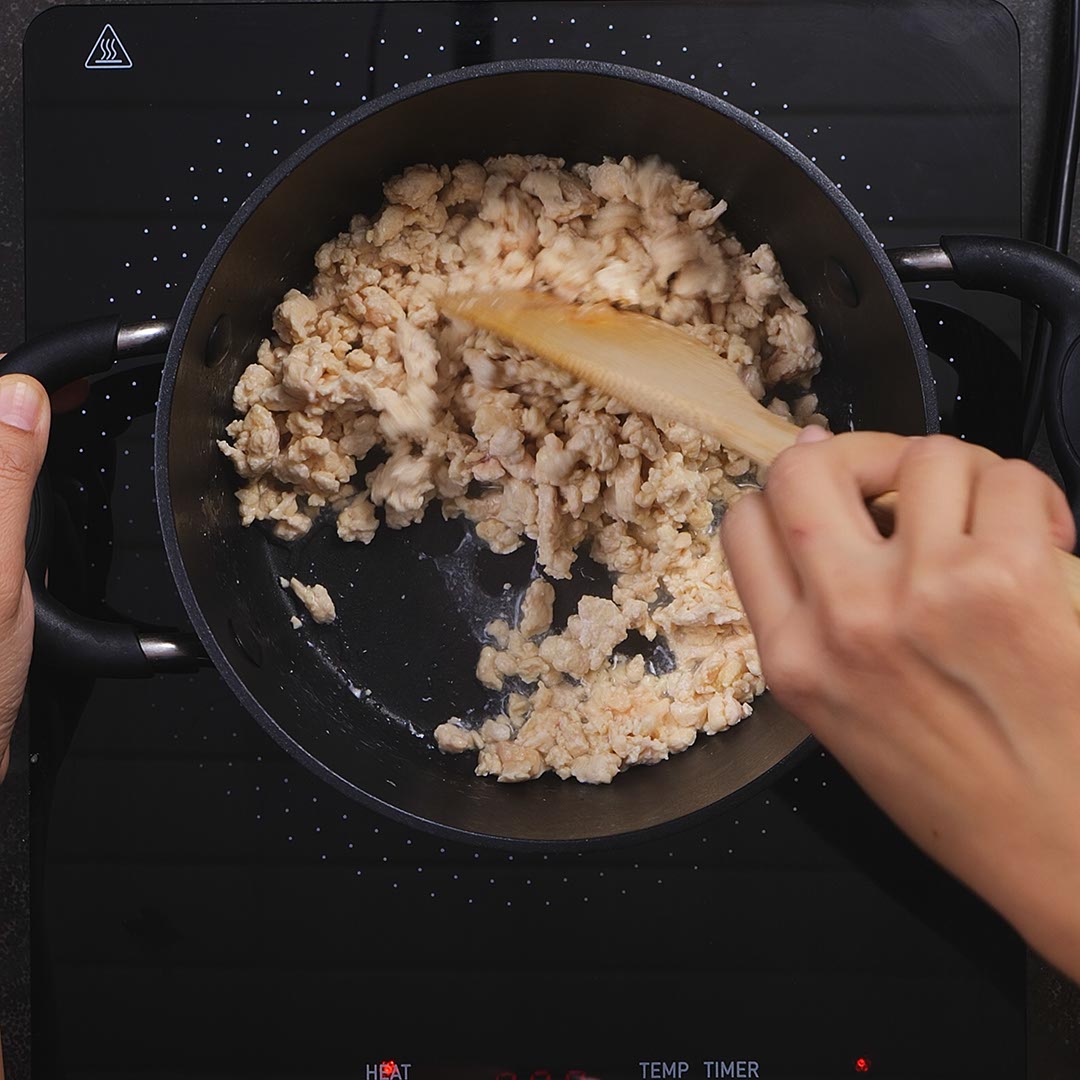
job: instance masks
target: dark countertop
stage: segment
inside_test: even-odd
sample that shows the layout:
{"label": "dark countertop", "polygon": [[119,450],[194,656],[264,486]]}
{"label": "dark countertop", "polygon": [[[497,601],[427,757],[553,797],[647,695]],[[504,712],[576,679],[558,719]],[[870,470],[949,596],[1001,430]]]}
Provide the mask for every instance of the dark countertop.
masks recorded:
{"label": "dark countertop", "polygon": [[[25,724],[17,735],[10,778],[0,790],[0,1028],[3,1032],[8,1080],[25,1080],[29,1075],[28,1022],[29,964],[27,831],[29,826]],[[53,5],[40,0],[7,0],[7,17],[0,26],[0,159],[0,347],[9,348],[20,340],[23,327],[23,286],[21,41],[33,16]],[[1012,12],[1020,28],[1023,63],[1024,212],[1029,236],[1040,232],[1044,208],[1032,193],[1044,189],[1052,143],[1047,137],[1046,100],[1049,86],[1056,84],[1064,57],[1064,25],[1067,0],[1008,0],[1002,5]],[[1071,1080],[1080,1074],[1080,991],[1033,958],[1031,963],[1029,1075],[1044,1080]],[[1080,212],[1073,216],[1073,250],[1080,252]]]}

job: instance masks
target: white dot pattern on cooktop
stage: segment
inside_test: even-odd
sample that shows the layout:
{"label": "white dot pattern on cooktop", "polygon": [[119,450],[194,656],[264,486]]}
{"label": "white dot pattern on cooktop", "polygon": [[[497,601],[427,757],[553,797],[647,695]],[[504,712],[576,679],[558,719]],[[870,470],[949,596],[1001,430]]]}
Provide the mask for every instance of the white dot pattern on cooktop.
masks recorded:
{"label": "white dot pattern on cooktop", "polygon": [[[168,222],[154,229],[144,228],[143,262],[124,265],[136,272],[133,295],[140,298],[149,280],[157,283],[163,306],[172,292],[187,286],[178,273],[166,278],[155,272],[160,255],[174,255],[177,236],[189,236],[189,247],[206,251],[220,226],[260,180],[285,157],[334,118],[388,90],[487,59],[566,58],[602,60],[655,71],[717,94],[771,125],[834,178],[840,190],[852,175],[847,149],[830,148],[823,157],[817,146],[823,131],[834,134],[834,123],[823,127],[791,111],[790,102],[773,100],[766,77],[735,78],[708,41],[674,45],[669,34],[629,31],[634,40],[628,45],[619,20],[601,8],[570,18],[553,13],[527,15],[510,4],[502,15],[492,14],[471,40],[479,56],[457,66],[447,62],[447,45],[438,39],[462,25],[445,14],[431,26],[401,27],[397,40],[384,31],[373,41],[371,62],[345,49],[333,64],[306,66],[302,58],[295,59],[297,73],[306,69],[310,87],[299,97],[277,85],[264,91],[266,103],[263,108],[237,110],[236,121],[226,133],[207,133],[207,153],[203,163],[187,165],[195,186],[184,196],[195,210],[207,208],[207,221]],[[870,218],[892,222],[896,217],[876,205]],[[871,191],[873,187],[856,176],[848,189]],[[377,85],[377,74],[391,69],[395,77]],[[173,193],[161,195],[166,213],[174,204]],[[123,311],[123,297],[108,302]]]}

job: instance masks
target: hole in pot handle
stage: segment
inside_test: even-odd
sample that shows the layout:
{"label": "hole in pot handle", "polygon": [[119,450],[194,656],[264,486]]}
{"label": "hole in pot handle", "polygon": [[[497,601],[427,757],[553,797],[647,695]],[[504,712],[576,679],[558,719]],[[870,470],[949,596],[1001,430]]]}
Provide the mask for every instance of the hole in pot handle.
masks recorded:
{"label": "hole in pot handle", "polygon": [[941,360],[948,370],[934,373],[953,378],[938,379],[937,391],[941,425],[965,434],[966,438],[1006,457],[1021,457],[1022,416],[1016,406],[1025,394],[1023,365],[1013,348],[980,320],[953,305],[916,296],[912,301],[923,337],[930,352]]}
{"label": "hole in pot handle", "polygon": [[965,289],[1004,293],[1038,308],[1052,325],[1045,377],[1036,391],[1041,397],[1050,445],[1065,485],[1074,516],[1080,522],[1080,330],[1080,263],[1044,246],[1028,241],[994,236],[944,236],[938,245],[892,249],[888,254],[902,281],[951,280]]}
{"label": "hole in pot handle", "polygon": [[[138,628],[134,625],[97,620],[73,612],[47,592],[44,581],[45,562],[51,535],[50,499],[44,474],[38,481],[32,502],[27,539],[27,565],[35,598],[35,658],[51,666],[94,675],[139,677],[167,671],[191,672],[209,662],[194,635],[181,631]],[[166,351],[174,325],[166,320],[125,325],[114,316],[61,328],[16,348],[0,362],[0,374],[21,373],[34,377],[50,392],[86,376],[103,372],[119,359],[155,354]]]}

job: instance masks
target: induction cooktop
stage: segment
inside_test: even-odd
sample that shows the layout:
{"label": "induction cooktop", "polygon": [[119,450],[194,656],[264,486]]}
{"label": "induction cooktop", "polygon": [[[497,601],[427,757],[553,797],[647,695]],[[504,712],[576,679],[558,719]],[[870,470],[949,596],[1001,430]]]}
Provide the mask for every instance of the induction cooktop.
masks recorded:
{"label": "induction cooktop", "polygon": [[[816,753],[752,799],[677,834],[610,851],[545,856],[472,848],[394,824],[326,787],[285,756],[246,714],[214,672],[123,683],[36,670],[32,682],[35,1074],[48,1077],[475,1078],[510,1080],[751,1077],[1014,1078],[1025,1074],[1024,946],[991,911],[914,850],[825,753]],[[82,6],[49,10],[32,24],[25,43],[27,315],[29,333],[112,311],[129,320],[172,316],[217,232],[262,176],[323,125],[385,91],[453,68],[498,59],[557,57],[604,59],[663,73],[719,95],[778,129],[840,184],[885,244],[927,243],[947,231],[1020,233],[1018,39],[1010,15],[990,0],[538,3],[401,3]],[[123,365],[96,380],[84,408],[57,420],[49,465],[57,505],[52,586],[73,608],[155,624],[184,621],[161,545],[152,484],[152,419],[161,360]],[[1000,447],[1013,440],[1019,312],[1011,303],[936,285],[911,291],[935,358],[943,428]]]}

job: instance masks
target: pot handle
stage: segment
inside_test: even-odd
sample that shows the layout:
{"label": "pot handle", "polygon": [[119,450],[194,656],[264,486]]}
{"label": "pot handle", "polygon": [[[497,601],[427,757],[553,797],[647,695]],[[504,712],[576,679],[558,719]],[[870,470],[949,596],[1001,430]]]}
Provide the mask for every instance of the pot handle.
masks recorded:
{"label": "pot handle", "polygon": [[1004,293],[1038,308],[1052,326],[1046,372],[1041,386],[1035,391],[1041,395],[1050,443],[1076,520],[1080,521],[1080,263],[1049,248],[1029,241],[991,236],[943,236],[939,244],[890,250],[889,256],[902,281],[951,280],[965,289]]}
{"label": "pot handle", "polygon": [[[165,671],[192,672],[209,662],[194,635],[183,631],[142,629],[130,624],[93,619],[73,612],[48,593],[43,575],[51,533],[50,499],[46,481],[42,475],[35,489],[27,535],[27,561],[35,602],[34,656],[46,664],[69,672],[124,677],[142,677]],[[0,362],[0,374],[20,373],[35,377],[50,393],[80,378],[105,371],[118,360],[164,352],[172,335],[173,323],[162,321],[127,324],[112,316],[65,327],[16,348]]]}

